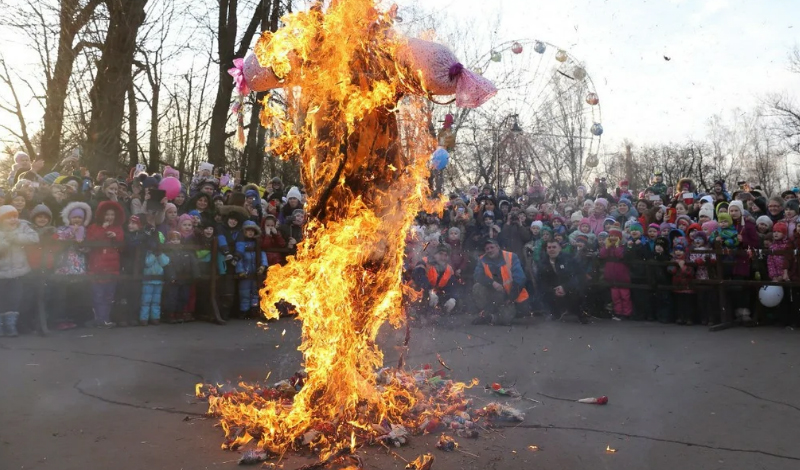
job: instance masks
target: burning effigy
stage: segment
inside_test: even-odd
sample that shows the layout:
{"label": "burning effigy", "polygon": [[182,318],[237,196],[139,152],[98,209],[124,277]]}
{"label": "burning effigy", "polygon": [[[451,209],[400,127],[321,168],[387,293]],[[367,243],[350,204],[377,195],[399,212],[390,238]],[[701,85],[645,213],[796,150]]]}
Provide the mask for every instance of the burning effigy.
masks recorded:
{"label": "burning effigy", "polygon": [[261,307],[267,319],[278,319],[280,306],[289,305],[302,326],[303,371],[273,386],[241,383],[233,391],[199,384],[198,395],[209,401],[209,414],[218,417],[227,437],[222,447],[234,449],[254,440],[259,450],[275,456],[304,447],[316,451],[322,461],[369,443],[400,443],[410,435],[456,423],[452,429],[467,428],[473,417],[466,412],[470,404],[463,394],[466,384],[454,382],[430,369],[405,371],[401,357],[398,367],[384,368],[384,355],[375,341],[379,330],[386,322],[398,329],[406,323],[402,300],[408,289],[402,282],[405,236],[419,209],[434,209],[442,202],[428,197],[428,160],[437,143],[428,128],[430,95],[454,95],[457,106],[478,107],[497,91],[489,81],[465,69],[447,48],[432,42],[405,38],[394,30],[396,7],[383,12],[372,0],[332,0],[283,18],[284,28],[261,36],[252,55],[239,63],[240,70],[233,72],[239,85],[257,91],[280,88],[286,106],[277,106],[266,100],[260,123],[274,131],[270,150],[284,158],[298,158],[308,198],[307,237],[287,266],[270,266],[266,285],[261,291]]}

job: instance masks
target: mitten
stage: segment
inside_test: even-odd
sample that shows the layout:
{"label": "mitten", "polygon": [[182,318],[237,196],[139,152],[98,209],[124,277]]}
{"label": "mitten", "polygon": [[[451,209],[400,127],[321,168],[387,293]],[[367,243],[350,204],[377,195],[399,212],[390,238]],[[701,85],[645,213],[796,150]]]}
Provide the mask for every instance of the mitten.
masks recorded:
{"label": "mitten", "polygon": [[445,311],[449,313],[450,312],[452,311],[456,304],[456,300],[454,298],[450,298],[444,305]]}
{"label": "mitten", "polygon": [[429,293],[429,305],[430,307],[434,307],[438,304],[439,300],[438,296],[436,294],[432,289]]}

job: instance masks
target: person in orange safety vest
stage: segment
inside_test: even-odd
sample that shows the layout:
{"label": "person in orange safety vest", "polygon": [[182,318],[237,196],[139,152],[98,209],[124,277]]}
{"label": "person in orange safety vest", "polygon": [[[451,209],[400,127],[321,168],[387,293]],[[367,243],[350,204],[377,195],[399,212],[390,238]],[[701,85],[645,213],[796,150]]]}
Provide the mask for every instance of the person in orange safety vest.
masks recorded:
{"label": "person in orange safety vest", "polygon": [[526,277],[517,254],[501,250],[495,239],[487,239],[484,244],[485,254],[480,257],[474,270],[473,303],[480,315],[472,324],[487,324],[510,325],[513,318],[522,316],[530,310],[528,301],[529,295],[525,288]]}
{"label": "person in orange safety vest", "polygon": [[456,302],[454,295],[456,276],[454,271],[448,262],[450,258],[450,251],[448,245],[439,245],[436,249],[432,260],[427,257],[421,259],[412,272],[412,277],[416,286],[424,291],[423,300],[427,300],[427,305],[432,309],[439,307],[446,313],[450,313],[454,309]]}

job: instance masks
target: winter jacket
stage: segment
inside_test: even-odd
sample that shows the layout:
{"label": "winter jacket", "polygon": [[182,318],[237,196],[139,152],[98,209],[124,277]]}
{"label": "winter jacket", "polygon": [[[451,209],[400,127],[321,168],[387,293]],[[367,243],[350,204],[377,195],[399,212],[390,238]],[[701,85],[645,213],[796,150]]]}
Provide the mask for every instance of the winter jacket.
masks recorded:
{"label": "winter jacket", "polygon": [[[266,254],[269,265],[277,265],[282,263],[283,259],[283,253],[267,251],[276,248],[285,248],[287,244],[280,231],[276,231],[276,234],[262,235],[261,248]],[[265,229],[262,229],[262,233],[266,233]]]}
{"label": "winter jacket", "polygon": [[39,238],[39,243],[26,245],[25,248],[29,264],[32,270],[52,271],[60,248],[53,239],[56,229],[55,227],[49,225],[41,228],[36,227],[31,224],[31,228],[36,232]]}
{"label": "winter jacket", "polygon": [[[500,273],[501,267],[505,265],[505,261],[503,255],[502,250],[495,259],[483,255],[476,265],[473,277],[476,282],[487,287],[491,287],[494,282],[502,283],[502,278]],[[512,254],[512,260],[511,275],[515,287],[522,288],[526,282],[526,277],[519,258],[516,254]],[[493,278],[487,277],[484,269],[484,265],[488,265]]]}
{"label": "winter jacket", "polygon": [[268,267],[266,252],[258,250],[258,240],[255,238],[244,238],[236,242],[235,247],[235,258],[238,260],[235,269],[236,274],[245,275],[250,275],[255,274],[259,267]]}
{"label": "winter jacket", "polygon": [[588,218],[591,232],[595,234],[595,236],[599,234],[604,231],[604,225],[605,219],[609,217],[608,215],[600,216],[596,216],[593,212]]}
{"label": "winter jacket", "polygon": [[600,249],[599,254],[600,259],[607,260],[603,269],[603,277],[607,282],[630,283],[630,275],[629,268],[620,261],[624,259],[625,250],[622,246],[610,247],[605,246]]}
{"label": "winter jacket", "polygon": [[560,286],[564,288],[568,295],[573,295],[578,293],[582,282],[585,277],[585,273],[580,272],[580,268],[572,257],[561,252],[558,257],[552,263],[547,255],[536,265],[536,280],[537,292],[542,293],[551,293],[556,287]]}
{"label": "winter jacket", "polygon": [[674,292],[688,294],[694,293],[691,284],[695,277],[695,273],[694,268],[685,263],[682,269],[679,265],[669,266],[667,270],[672,276],[672,283],[675,288]]}
{"label": "winter jacket", "polygon": [[695,264],[695,278],[701,280],[706,280],[710,278],[709,268],[708,265],[716,263],[716,255],[711,249],[698,249],[689,253],[689,261]]}
{"label": "winter jacket", "polygon": [[499,235],[498,240],[503,249],[515,253],[521,260],[524,255],[524,245],[531,240],[532,236],[530,229],[523,225],[513,224],[507,224]]}
{"label": "winter jacket", "polygon": [[444,243],[450,247],[450,264],[455,272],[461,271],[462,276],[468,273],[465,272],[469,262],[469,258],[464,250],[462,242],[458,240],[453,241],[448,238]]}
{"label": "winter jacket", "polygon": [[[624,257],[626,261],[644,261],[651,258],[652,252],[650,251],[647,239],[642,237],[638,245],[634,239],[626,245]],[[647,277],[646,270],[646,264],[630,263],[630,277],[639,281],[643,280]]]}
{"label": "winter jacket", "polygon": [[39,235],[32,229],[28,223],[20,221],[16,229],[9,231],[0,231],[0,279],[11,279],[20,277],[29,273],[31,269],[28,260],[24,247],[35,244],[39,242]]}
{"label": "winter jacket", "polygon": [[451,265],[445,265],[444,269],[440,269],[432,259],[427,258],[423,258],[414,269],[412,273],[412,277],[416,286],[426,292],[433,290],[439,295],[445,298],[452,298],[454,295],[455,279],[455,272]]}
{"label": "winter jacket", "polygon": [[[739,250],[757,249],[758,239],[756,227],[754,222],[746,220],[744,224],[736,224],[736,231],[742,236],[742,240],[739,244]],[[736,257],[736,263],[733,268],[732,274],[735,276],[742,276],[749,277],[751,269],[751,260],[746,252],[741,252]]]}
{"label": "winter jacket", "polygon": [[[101,274],[118,275],[120,271],[120,248],[124,243],[124,234],[122,226],[124,222],[124,212],[122,206],[117,202],[106,200],[98,203],[95,221],[87,229],[85,240],[109,246],[91,247],[88,257],[88,272],[92,274]],[[104,215],[107,210],[113,210],[115,214],[115,219],[113,224],[106,228],[102,227]],[[107,236],[107,232],[112,232],[116,235],[115,239]]]}
{"label": "winter jacket", "polygon": [[[148,276],[163,276],[164,272],[164,267],[169,264],[170,260],[164,253],[160,253],[156,254],[152,252],[146,252],[143,275]],[[164,282],[160,279],[147,279],[143,282],[151,284],[155,283],[155,284]]]}
{"label": "winter jacket", "polygon": [[[713,244],[719,239],[721,242],[723,247],[731,249],[737,248],[739,244],[738,236],[738,232],[733,228],[721,229],[723,228],[719,228],[714,231],[708,241]],[[757,247],[758,240],[757,233],[756,236],[756,245]]]}
{"label": "winter jacket", "polygon": [[187,249],[178,245],[165,245],[163,249],[165,255],[170,259],[164,270],[166,280],[169,282],[177,281],[183,283],[192,283],[191,279],[196,278],[200,276],[198,261],[195,250]]}
{"label": "winter jacket", "polygon": [[767,259],[767,263],[769,276],[770,279],[783,278],[784,272],[790,270],[792,256],[789,254],[778,253],[778,252],[792,249],[790,242],[785,238],[779,241],[774,241],[770,249],[770,253]]}

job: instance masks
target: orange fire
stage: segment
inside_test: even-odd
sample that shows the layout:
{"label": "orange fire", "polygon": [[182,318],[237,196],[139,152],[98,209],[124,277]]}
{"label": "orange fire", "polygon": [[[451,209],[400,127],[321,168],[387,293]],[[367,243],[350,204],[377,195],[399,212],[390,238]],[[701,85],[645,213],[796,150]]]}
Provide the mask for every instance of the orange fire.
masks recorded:
{"label": "orange fire", "polygon": [[[404,323],[402,272],[406,234],[418,210],[440,208],[441,201],[429,201],[426,182],[428,159],[436,144],[428,129],[423,88],[415,72],[404,68],[396,58],[401,42],[392,31],[393,12],[382,12],[369,0],[333,0],[325,7],[318,5],[307,11],[286,16],[282,30],[261,36],[255,50],[261,64],[270,64],[276,75],[282,79],[286,108],[266,105],[260,120],[277,134],[270,149],[284,158],[300,158],[308,200],[307,237],[287,266],[271,266],[261,297],[261,307],[268,319],[278,319],[277,301],[291,302],[302,325],[303,387],[296,394],[289,388],[280,397],[266,396],[258,385],[239,384],[235,392],[208,394],[209,413],[219,417],[227,438],[224,447],[235,448],[255,439],[261,448],[277,454],[306,445],[319,450],[321,460],[354,447],[381,433],[381,422],[416,427],[442,407],[426,403],[411,376],[397,370],[384,374],[379,385],[376,372],[383,366],[383,354],[375,341],[379,330],[387,321],[396,329]],[[457,383],[446,392],[456,398],[467,385]]]}

